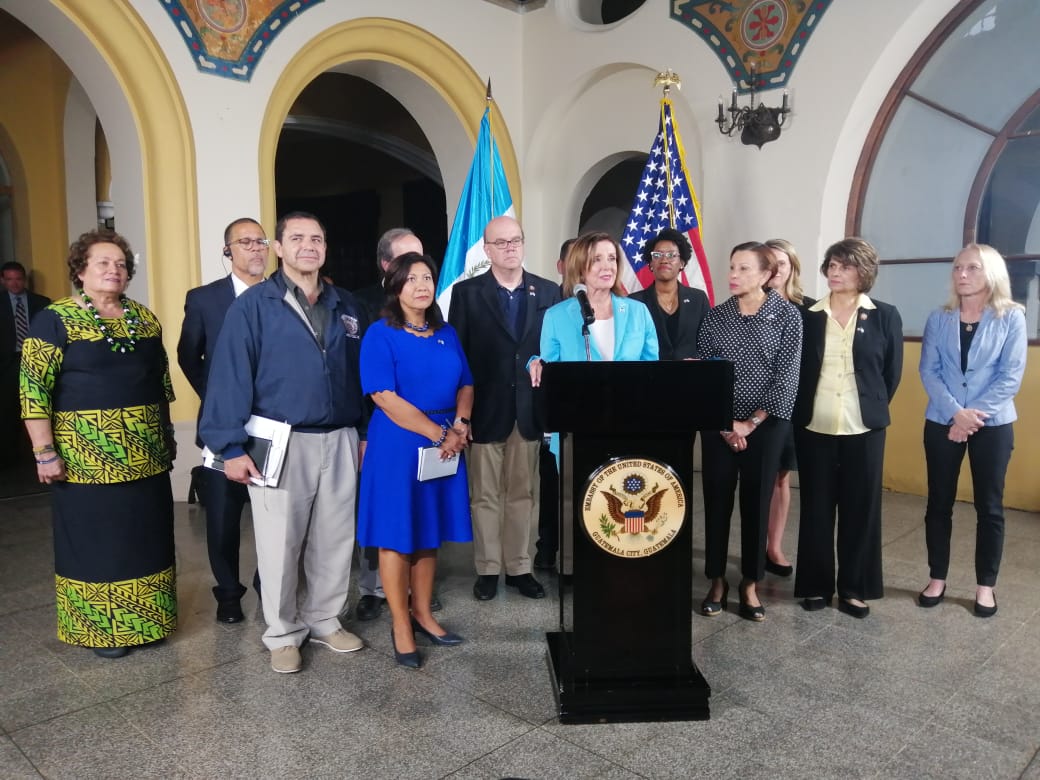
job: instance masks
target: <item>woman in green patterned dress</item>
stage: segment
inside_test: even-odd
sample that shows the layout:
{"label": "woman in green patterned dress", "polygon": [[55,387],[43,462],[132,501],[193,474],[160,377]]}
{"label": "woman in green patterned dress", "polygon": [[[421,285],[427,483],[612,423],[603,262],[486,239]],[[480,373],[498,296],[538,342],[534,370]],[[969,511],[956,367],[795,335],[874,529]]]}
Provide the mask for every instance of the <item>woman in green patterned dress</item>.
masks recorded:
{"label": "woman in green patterned dress", "polygon": [[83,234],[70,248],[67,267],[76,293],[53,303],[34,318],[23,348],[20,381],[22,415],[33,443],[39,481],[50,486],[53,510],[58,628],[60,641],[90,648],[106,659],[125,656],[129,648],[161,640],[176,628],[173,509],[169,472],[175,452],[168,407],[173,395],[160,326],[153,312],[123,295],[134,270],[134,257],[125,239],[112,231],[95,231]]}

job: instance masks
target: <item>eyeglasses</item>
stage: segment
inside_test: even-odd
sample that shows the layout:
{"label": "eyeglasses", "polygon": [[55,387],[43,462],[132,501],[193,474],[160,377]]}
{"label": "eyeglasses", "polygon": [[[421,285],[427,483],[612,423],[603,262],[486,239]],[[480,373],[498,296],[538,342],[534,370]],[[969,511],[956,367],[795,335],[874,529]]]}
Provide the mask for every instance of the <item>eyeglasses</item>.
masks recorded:
{"label": "eyeglasses", "polygon": [[509,248],[518,249],[524,242],[524,237],[516,237],[511,239],[498,239],[494,241],[485,242],[492,245],[497,249],[502,250]]}
{"label": "eyeglasses", "polygon": [[243,238],[229,242],[229,246],[233,244],[247,250],[255,248],[264,248],[269,247],[270,241],[265,238]]}
{"label": "eyeglasses", "polygon": [[662,259],[669,259],[669,260],[677,258],[681,255],[676,251],[661,252],[653,251],[650,258],[659,260]]}

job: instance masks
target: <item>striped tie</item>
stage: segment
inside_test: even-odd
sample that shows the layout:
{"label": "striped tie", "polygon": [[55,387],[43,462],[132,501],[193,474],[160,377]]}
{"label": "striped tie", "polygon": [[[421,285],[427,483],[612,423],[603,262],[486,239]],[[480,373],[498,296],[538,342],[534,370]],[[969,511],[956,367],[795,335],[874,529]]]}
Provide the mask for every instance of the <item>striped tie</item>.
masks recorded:
{"label": "striped tie", "polygon": [[23,295],[16,298],[15,315],[15,352],[21,352],[24,340],[27,338],[29,330],[29,324]]}

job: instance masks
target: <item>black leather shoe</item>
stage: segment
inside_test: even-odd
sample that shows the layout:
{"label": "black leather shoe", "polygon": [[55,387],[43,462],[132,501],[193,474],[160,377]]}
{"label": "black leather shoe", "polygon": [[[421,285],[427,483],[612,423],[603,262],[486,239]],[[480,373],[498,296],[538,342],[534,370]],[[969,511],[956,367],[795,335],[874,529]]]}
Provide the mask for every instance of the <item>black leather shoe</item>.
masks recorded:
{"label": "black leather shoe", "polygon": [[866,618],[869,614],[870,610],[869,605],[857,606],[845,599],[839,599],[838,604],[838,610],[841,612],[858,619]]}
{"label": "black leather shoe", "polygon": [[946,590],[946,586],[944,584],[942,591],[937,596],[928,596],[921,592],[918,596],[918,606],[926,608],[931,608],[940,604],[944,599]]}
{"label": "black leather shoe", "polygon": [[777,563],[770,559],[767,554],[765,564],[765,570],[768,572],[781,577],[789,577],[793,574],[794,568],[792,565],[782,565]]}
{"label": "black leather shoe", "polygon": [[826,607],[830,606],[831,602],[831,597],[809,597],[803,598],[800,602],[802,609],[806,611],[817,611],[822,610]]}
{"label": "black leather shoe", "polygon": [[551,554],[544,552],[537,552],[534,558],[533,565],[536,570],[547,571],[553,571],[555,568],[555,554]]}
{"label": "black leather shoe", "polygon": [[426,629],[412,617],[411,623],[413,631],[416,635],[420,634],[424,636],[435,645],[444,646],[455,646],[460,644],[465,640],[460,636],[452,632],[446,632],[442,635],[437,635]]}
{"label": "black leather shoe", "polygon": [[497,593],[498,579],[498,575],[479,575],[474,585],[473,590],[474,595],[477,600],[485,601],[493,599]]}
{"label": "black leather shoe", "polygon": [[505,575],[505,583],[507,586],[516,587],[521,595],[528,598],[537,599],[544,598],[546,594],[542,586],[530,573],[518,575]]}
{"label": "black leather shoe", "polygon": [[400,665],[404,666],[408,668],[417,669],[421,668],[421,658],[417,650],[409,653],[402,653],[397,650],[393,630],[391,628],[391,642],[396,662]]}
{"label": "black leather shoe", "polygon": [[386,603],[386,599],[373,595],[363,595],[359,600],[356,609],[356,616],[359,621],[370,621],[379,617]]}
{"label": "black leather shoe", "polygon": [[244,620],[244,616],[239,599],[227,599],[229,600],[219,601],[216,611],[216,620],[223,623],[234,624]]}
{"label": "black leather shoe", "polygon": [[94,654],[100,657],[110,659],[122,658],[127,655],[129,651],[128,647],[122,646],[124,647],[97,647],[93,648]]}
{"label": "black leather shoe", "polygon": [[996,602],[995,595],[994,598],[994,604],[991,606],[985,606],[976,601],[974,602],[973,611],[975,616],[982,618],[986,618],[991,617],[997,613],[998,608]]}

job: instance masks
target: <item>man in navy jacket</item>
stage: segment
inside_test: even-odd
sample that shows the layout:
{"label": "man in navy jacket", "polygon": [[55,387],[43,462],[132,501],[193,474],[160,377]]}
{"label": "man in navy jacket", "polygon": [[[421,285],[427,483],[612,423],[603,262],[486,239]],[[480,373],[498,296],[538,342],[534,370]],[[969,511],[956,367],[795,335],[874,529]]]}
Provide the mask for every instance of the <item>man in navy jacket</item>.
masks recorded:
{"label": "man in navy jacket", "polygon": [[[223,256],[230,261],[231,271],[228,276],[188,292],[185,303],[185,316],[177,349],[178,363],[201,401],[205,399],[209,371],[216,343],[227,311],[238,295],[262,281],[269,254],[269,242],[263,229],[256,220],[247,217],[237,219],[228,225],[224,232]],[[218,472],[203,469],[200,489],[206,514],[208,556],[216,584],[212,589],[217,602],[216,619],[221,622],[236,623],[244,620],[240,600],[246,589],[239,580],[240,517],[249,493],[244,485],[228,481]],[[202,447],[201,438],[197,436],[196,443]]]}
{"label": "man in navy jacket", "polygon": [[[355,533],[354,510],[360,454],[358,428],[362,426],[364,408],[359,369],[360,345],[367,321],[363,308],[348,291],[323,282],[319,273],[326,259],[325,229],[314,215],[295,211],[278,220],[274,246],[283,266],[265,282],[247,291],[231,305],[219,337],[210,374],[200,431],[206,446],[223,457],[227,479],[249,485],[266,631],[262,639],[271,652],[271,668],[278,673],[298,672],[302,665],[300,646],[308,640],[342,654],[362,649],[361,639],[344,630],[338,619],[346,604]],[[290,423],[292,432],[277,486],[257,486],[249,481],[262,475],[246,451],[246,423],[252,414]]]}

